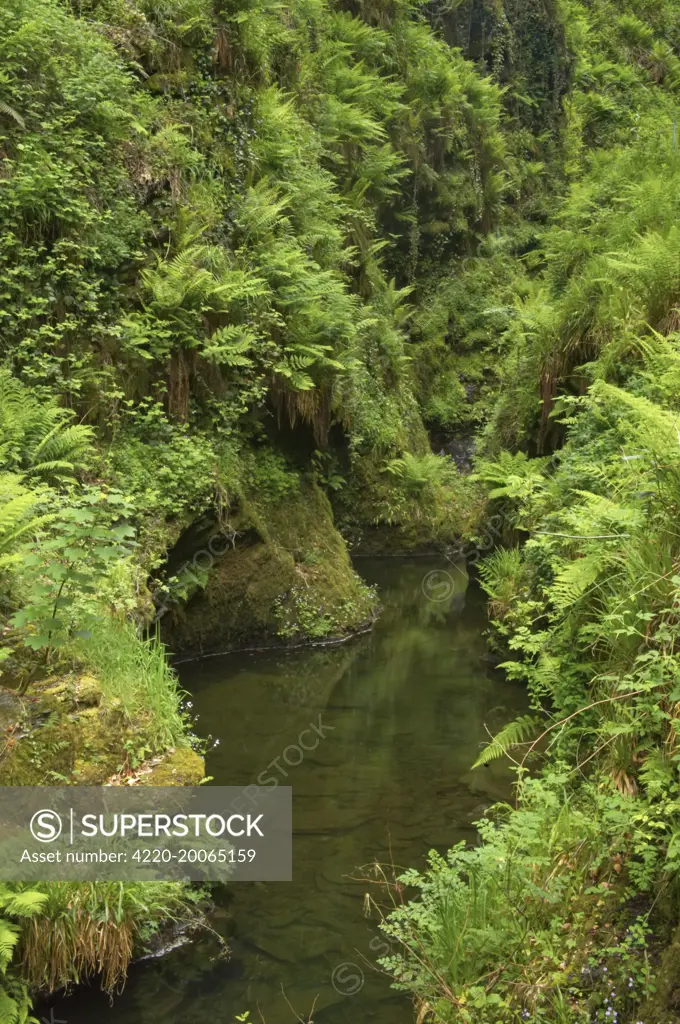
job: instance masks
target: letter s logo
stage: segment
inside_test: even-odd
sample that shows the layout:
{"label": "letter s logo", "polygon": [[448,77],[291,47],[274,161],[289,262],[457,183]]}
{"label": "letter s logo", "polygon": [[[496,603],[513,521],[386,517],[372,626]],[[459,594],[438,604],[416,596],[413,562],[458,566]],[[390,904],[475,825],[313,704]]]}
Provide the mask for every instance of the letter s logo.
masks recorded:
{"label": "letter s logo", "polygon": [[34,838],[41,842],[51,842],[57,839],[61,833],[62,829],[62,821],[60,815],[55,811],[48,809],[44,809],[35,813],[32,817],[30,823],[30,830]]}

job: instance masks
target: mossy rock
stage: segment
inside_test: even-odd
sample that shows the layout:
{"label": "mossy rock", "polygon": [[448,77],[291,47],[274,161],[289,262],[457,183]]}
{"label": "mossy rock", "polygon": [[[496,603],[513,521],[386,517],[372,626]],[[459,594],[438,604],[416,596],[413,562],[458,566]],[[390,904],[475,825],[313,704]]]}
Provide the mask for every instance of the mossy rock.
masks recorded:
{"label": "mossy rock", "polygon": [[150,773],[141,777],[138,784],[145,786],[194,786],[199,784],[205,776],[205,763],[203,758],[190,746],[176,748],[159,764],[154,766]]}
{"label": "mossy rock", "polygon": [[118,771],[126,758],[126,741],[135,733],[135,729],[119,708],[103,701],[98,706],[88,707],[78,711],[73,718],[77,728],[75,757],[73,769],[73,781],[80,785],[100,785],[105,783],[111,775]]}
{"label": "mossy rock", "polygon": [[23,716],[25,709],[25,702],[17,692],[4,688],[0,688],[0,731],[5,732],[12,730],[16,723],[20,722]]}
{"label": "mossy rock", "polygon": [[[12,720],[5,727],[5,746],[0,761],[0,785],[58,785],[64,783],[83,785],[103,785],[126,762],[128,741],[136,736],[143,742],[143,722],[132,723],[115,700],[106,700],[95,676],[72,673],[62,676],[49,678],[34,687],[28,695],[21,697],[12,691],[0,690],[0,708],[12,709]],[[203,760],[191,750],[187,755],[183,748],[175,753],[179,759],[174,780],[157,784],[194,784],[204,776]]]}
{"label": "mossy rock", "polygon": [[468,475],[454,472],[449,478],[427,482],[417,488],[411,487],[404,481],[385,471],[385,460],[374,455],[357,461],[347,485],[333,499],[337,522],[353,554],[362,555],[404,554],[438,552],[462,545],[481,528],[486,505],[486,496],[479,484]]}
{"label": "mossy rock", "polygon": [[164,626],[164,638],[174,650],[198,653],[218,649],[231,649],[251,643],[297,642],[345,636],[372,621],[377,603],[373,593],[354,572],[345,543],[335,527],[330,502],[316,484],[303,480],[298,488],[278,500],[243,502],[240,512],[240,526],[248,525],[238,542],[213,563],[205,588],[196,592],[183,608],[172,612]]}
{"label": "mossy rock", "polygon": [[75,747],[77,731],[73,724],[64,720],[55,712],[49,715],[48,719],[30,732],[8,745],[0,762],[0,784],[8,786],[55,785],[71,779],[75,761]]}
{"label": "mossy rock", "polygon": [[77,704],[89,707],[101,705],[102,700],[102,693],[100,685],[96,678],[87,674],[82,674],[75,682],[73,689],[73,695]]}

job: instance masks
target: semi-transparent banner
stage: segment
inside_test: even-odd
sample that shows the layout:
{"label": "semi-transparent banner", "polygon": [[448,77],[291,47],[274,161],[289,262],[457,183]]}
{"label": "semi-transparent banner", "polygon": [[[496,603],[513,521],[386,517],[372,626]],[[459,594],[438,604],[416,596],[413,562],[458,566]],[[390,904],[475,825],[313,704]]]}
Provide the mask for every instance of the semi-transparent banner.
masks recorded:
{"label": "semi-transparent banner", "polygon": [[286,881],[292,878],[292,804],[290,787],[0,787],[0,881],[124,881],[128,880],[217,881]]}

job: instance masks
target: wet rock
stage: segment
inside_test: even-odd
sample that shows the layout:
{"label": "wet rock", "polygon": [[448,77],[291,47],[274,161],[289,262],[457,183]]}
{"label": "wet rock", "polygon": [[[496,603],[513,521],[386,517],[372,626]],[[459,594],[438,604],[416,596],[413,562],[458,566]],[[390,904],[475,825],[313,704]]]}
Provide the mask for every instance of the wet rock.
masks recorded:
{"label": "wet rock", "polygon": [[441,454],[449,457],[456,465],[460,472],[466,474],[471,472],[472,468],[472,458],[474,451],[474,434],[466,434],[454,438],[443,444],[439,452]]}

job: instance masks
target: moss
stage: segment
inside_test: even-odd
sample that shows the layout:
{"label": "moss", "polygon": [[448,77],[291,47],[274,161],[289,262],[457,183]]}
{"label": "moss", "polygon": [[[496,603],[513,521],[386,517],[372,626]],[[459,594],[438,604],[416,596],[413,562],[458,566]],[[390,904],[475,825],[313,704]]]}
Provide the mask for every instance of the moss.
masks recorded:
{"label": "moss", "polygon": [[205,776],[205,766],[204,759],[190,746],[176,748],[159,764],[154,766],[149,774],[140,777],[138,784],[146,786],[181,786],[198,785]]}
{"label": "moss", "polygon": [[[67,783],[82,785],[102,785],[126,762],[131,741],[144,746],[144,720],[131,722],[115,699],[107,701],[94,675],[73,673],[60,677],[53,677],[34,687],[30,695],[21,699],[11,691],[0,691],[7,698],[0,702],[6,710],[4,750],[0,756],[0,785],[43,785]],[[188,748],[179,748],[172,756],[177,757],[176,772],[168,772],[168,781],[154,784],[195,784],[204,774],[202,759]]]}
{"label": "moss", "polygon": [[94,676],[87,674],[83,674],[77,679],[73,688],[73,693],[77,704],[91,707],[100,705],[102,700],[102,692],[98,681]]}
{"label": "moss", "polygon": [[0,763],[0,784],[9,786],[58,784],[72,777],[74,764],[76,731],[71,723],[64,722],[57,712],[50,712],[46,720],[27,735],[9,742]]}
{"label": "moss", "polygon": [[73,717],[77,728],[75,757],[72,780],[81,785],[97,785],[105,783],[111,775],[117,771],[125,760],[127,752],[126,743],[135,735],[139,735],[140,723],[133,726],[114,702],[103,702],[99,706],[77,711]]}
{"label": "moss", "polygon": [[346,635],[371,620],[376,608],[376,597],[354,572],[345,543],[335,527],[330,502],[316,484],[300,479],[294,489],[279,498],[246,497],[241,503],[238,521],[231,524],[241,533],[238,542],[213,563],[205,588],[195,593],[182,609],[172,613],[163,638],[176,650],[202,651],[221,647],[234,647],[250,642],[269,642],[325,638]]}
{"label": "moss", "polygon": [[353,552],[360,555],[407,553],[442,550],[474,535],[480,524],[485,508],[486,498],[478,483],[469,476],[461,474],[444,481],[435,479],[426,483],[418,490],[408,487],[408,483],[385,471],[386,461],[371,457],[357,462],[348,487],[339,493],[334,500],[337,521]]}

